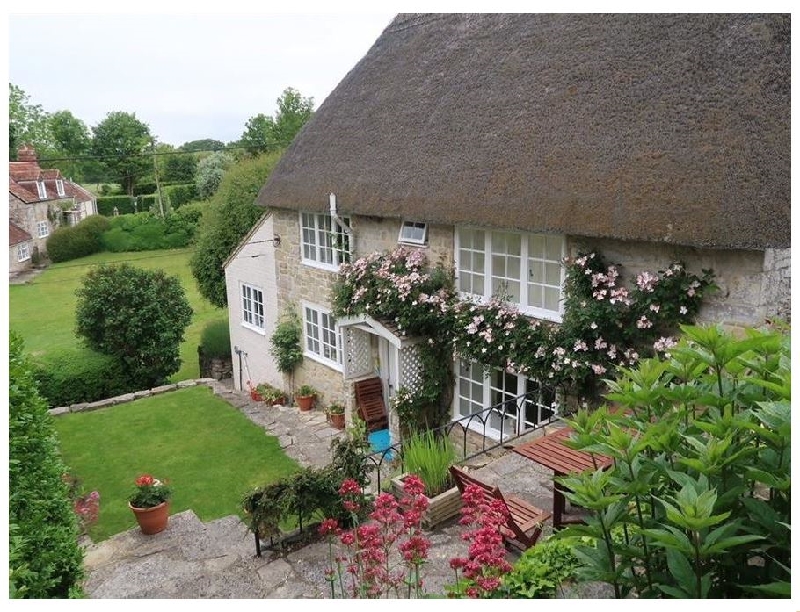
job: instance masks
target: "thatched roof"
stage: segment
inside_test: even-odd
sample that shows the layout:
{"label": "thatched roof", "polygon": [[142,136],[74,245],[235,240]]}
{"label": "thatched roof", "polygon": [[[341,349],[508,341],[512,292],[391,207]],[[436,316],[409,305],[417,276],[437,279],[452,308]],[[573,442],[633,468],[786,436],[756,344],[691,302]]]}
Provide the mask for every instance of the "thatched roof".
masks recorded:
{"label": "thatched roof", "polygon": [[398,16],[320,107],[295,140],[258,196],[261,206],[326,211],[329,191],[336,193],[341,213],[405,218],[435,223],[460,224],[727,248],[785,247],[790,245],[790,15],[701,14],[673,15],[414,14]]}

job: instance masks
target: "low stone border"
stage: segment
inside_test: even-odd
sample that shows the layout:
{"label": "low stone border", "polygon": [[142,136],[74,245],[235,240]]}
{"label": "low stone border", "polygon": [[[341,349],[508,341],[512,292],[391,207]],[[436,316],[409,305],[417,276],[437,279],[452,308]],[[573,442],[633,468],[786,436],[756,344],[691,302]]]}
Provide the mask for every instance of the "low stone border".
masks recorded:
{"label": "low stone border", "polygon": [[49,409],[49,413],[54,416],[58,416],[69,413],[91,411],[132,401],[153,395],[169,392],[184,388],[200,385],[206,385],[212,388],[220,382],[216,379],[212,378],[200,378],[198,379],[190,379],[145,390],[127,393],[122,395],[89,403],[79,403],[68,406]]}

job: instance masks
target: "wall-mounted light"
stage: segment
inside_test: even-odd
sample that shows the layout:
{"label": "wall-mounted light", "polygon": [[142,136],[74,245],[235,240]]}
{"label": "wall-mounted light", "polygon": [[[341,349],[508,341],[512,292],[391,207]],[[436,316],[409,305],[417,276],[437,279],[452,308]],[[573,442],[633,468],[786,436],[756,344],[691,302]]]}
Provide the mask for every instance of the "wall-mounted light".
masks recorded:
{"label": "wall-mounted light", "polygon": [[274,234],[272,241],[274,247],[277,248],[280,246],[281,240],[280,236],[278,234]]}

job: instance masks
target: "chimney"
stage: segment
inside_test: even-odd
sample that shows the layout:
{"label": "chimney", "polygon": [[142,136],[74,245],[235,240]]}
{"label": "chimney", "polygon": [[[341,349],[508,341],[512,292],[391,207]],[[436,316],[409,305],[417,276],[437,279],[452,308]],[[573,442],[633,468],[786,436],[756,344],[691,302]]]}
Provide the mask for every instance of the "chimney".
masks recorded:
{"label": "chimney", "polygon": [[26,145],[22,145],[18,150],[18,154],[17,161],[24,162],[37,162],[37,158],[35,150],[32,146]]}

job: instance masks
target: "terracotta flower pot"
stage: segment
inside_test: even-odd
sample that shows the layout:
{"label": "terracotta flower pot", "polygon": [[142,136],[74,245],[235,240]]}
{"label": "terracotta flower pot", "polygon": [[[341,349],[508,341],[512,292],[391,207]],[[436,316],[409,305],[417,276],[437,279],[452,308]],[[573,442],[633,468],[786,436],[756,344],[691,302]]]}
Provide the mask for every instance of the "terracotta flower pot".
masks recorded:
{"label": "terracotta flower pot", "polygon": [[310,396],[297,396],[296,399],[298,406],[301,411],[308,411],[312,408],[314,400],[314,396],[312,395]]}
{"label": "terracotta flower pot", "polygon": [[146,535],[152,535],[161,532],[166,528],[168,523],[170,502],[166,501],[157,506],[149,508],[138,508],[128,504],[135,516],[139,525],[141,532]]}
{"label": "terracotta flower pot", "polygon": [[329,418],[330,420],[331,426],[337,429],[345,429],[345,416],[342,412],[338,414],[329,414]]}

